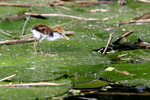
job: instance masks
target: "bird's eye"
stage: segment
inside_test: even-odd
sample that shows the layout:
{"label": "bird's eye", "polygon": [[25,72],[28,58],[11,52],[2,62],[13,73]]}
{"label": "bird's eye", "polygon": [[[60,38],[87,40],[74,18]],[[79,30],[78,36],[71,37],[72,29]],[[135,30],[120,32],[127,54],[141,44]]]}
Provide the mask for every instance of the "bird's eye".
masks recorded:
{"label": "bird's eye", "polygon": [[58,33],[61,35],[62,35],[62,33]]}

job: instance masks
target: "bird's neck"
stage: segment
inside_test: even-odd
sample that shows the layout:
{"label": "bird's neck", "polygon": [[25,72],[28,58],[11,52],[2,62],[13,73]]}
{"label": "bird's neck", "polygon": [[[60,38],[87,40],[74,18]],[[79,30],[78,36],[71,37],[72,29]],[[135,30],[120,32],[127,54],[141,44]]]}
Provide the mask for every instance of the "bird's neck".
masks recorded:
{"label": "bird's neck", "polygon": [[63,38],[63,37],[60,36],[57,32],[53,32],[53,36],[48,36],[47,39],[49,41],[55,41],[55,40]]}

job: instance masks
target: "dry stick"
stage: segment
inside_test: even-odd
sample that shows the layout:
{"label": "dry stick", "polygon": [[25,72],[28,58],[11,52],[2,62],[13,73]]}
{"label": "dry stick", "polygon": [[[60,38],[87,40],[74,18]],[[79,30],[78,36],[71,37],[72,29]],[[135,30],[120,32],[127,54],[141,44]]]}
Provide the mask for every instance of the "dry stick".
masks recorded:
{"label": "dry stick", "polygon": [[133,32],[133,30],[126,32],[121,36],[118,38],[121,39],[129,34]]}
{"label": "dry stick", "polygon": [[150,61],[150,58],[142,58],[138,57],[138,59],[146,60]]}
{"label": "dry stick", "polygon": [[56,83],[29,83],[27,84],[16,84],[4,85],[0,85],[0,87],[25,87],[38,86],[57,86],[62,85],[67,83],[58,83],[60,84]]}
{"label": "dry stick", "polygon": [[116,56],[119,58],[124,57],[128,55],[128,53],[120,55]]}
{"label": "dry stick", "polygon": [[80,20],[68,28],[64,30],[66,31],[78,24],[78,23],[82,21]]}
{"label": "dry stick", "polygon": [[119,24],[116,26],[119,26],[123,24],[127,24],[136,23],[149,23],[150,21],[150,19],[139,19],[141,20],[136,20],[126,21],[122,21],[118,23],[113,23],[115,24]]}
{"label": "dry stick", "polygon": [[62,98],[54,97],[52,97],[52,99],[57,100],[64,100]]}
{"label": "dry stick", "polygon": [[135,20],[134,24],[135,23],[145,23],[150,22],[150,19],[142,19],[144,20],[140,19],[142,20]]}
{"label": "dry stick", "polygon": [[102,54],[104,55],[106,51],[111,40],[112,36],[114,33],[115,32],[111,33],[106,46]]}
{"label": "dry stick", "polygon": [[12,6],[25,7],[37,6],[38,7],[42,5],[38,4],[16,4],[4,3],[0,3],[0,6]]}
{"label": "dry stick", "polygon": [[75,72],[75,79],[78,80],[78,74],[79,73]]}
{"label": "dry stick", "polygon": [[11,78],[17,75],[15,74],[4,78],[0,80],[0,82]]}
{"label": "dry stick", "polygon": [[44,3],[36,4],[16,4],[4,3],[0,3],[0,6],[12,6],[25,7],[30,7],[34,6],[38,7],[42,5],[40,4],[45,5],[46,5],[46,4],[51,6],[55,6],[53,5],[58,6],[62,5],[69,2],[65,2],[60,0],[55,0],[53,1]]}
{"label": "dry stick", "polygon": [[2,20],[5,21],[14,20],[12,21],[17,21],[26,19],[27,16],[25,14],[21,13],[22,14],[18,14],[11,16],[7,17],[3,17]]}
{"label": "dry stick", "polygon": [[138,0],[138,1],[146,3],[150,3],[150,1],[144,0]]}
{"label": "dry stick", "polygon": [[120,71],[115,68],[115,72],[116,71],[119,73],[132,76],[135,76],[135,74],[132,74],[126,71]]}
{"label": "dry stick", "polygon": [[123,34],[123,35],[118,38],[114,43],[113,41],[113,44],[118,43],[120,40],[128,35],[134,31],[132,30],[129,31],[124,33]]}
{"label": "dry stick", "polygon": [[27,39],[16,40],[12,40],[0,41],[0,45],[7,44],[15,44],[19,43],[32,42],[36,39],[32,38],[29,38]]}
{"label": "dry stick", "polygon": [[107,20],[109,18],[98,19],[88,18],[84,18],[70,15],[56,14],[41,14],[29,13],[25,13],[25,15],[38,16],[42,16],[47,17],[45,16],[50,17],[67,17],[71,18],[84,20],[87,21],[92,21],[103,20]]}
{"label": "dry stick", "polygon": [[65,35],[76,35],[74,31],[65,31]]}
{"label": "dry stick", "polygon": [[112,1],[75,1],[75,3],[82,4],[99,4],[101,3],[106,4],[114,2]]}

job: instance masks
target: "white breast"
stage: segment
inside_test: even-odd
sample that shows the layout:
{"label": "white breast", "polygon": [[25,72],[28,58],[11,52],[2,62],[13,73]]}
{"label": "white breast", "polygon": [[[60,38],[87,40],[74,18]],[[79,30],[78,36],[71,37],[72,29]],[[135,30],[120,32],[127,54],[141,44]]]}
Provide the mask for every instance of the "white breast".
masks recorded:
{"label": "white breast", "polygon": [[[31,30],[32,33],[34,38],[36,38],[37,40],[39,40],[40,43],[42,40],[45,40],[48,37],[48,35],[43,35],[42,33],[34,29]],[[42,36],[42,38],[40,39],[40,36]],[[40,39],[40,40],[39,39]]]}

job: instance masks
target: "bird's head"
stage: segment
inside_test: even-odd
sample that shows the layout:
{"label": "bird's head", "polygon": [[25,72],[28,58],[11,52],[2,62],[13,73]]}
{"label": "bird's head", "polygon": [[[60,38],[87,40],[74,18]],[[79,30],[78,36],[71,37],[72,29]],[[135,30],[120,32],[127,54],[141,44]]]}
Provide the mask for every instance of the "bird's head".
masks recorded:
{"label": "bird's head", "polygon": [[55,26],[53,29],[53,32],[58,33],[58,34],[61,38],[65,38],[66,40],[70,40],[69,39],[65,34],[65,32],[63,28],[59,26]]}

